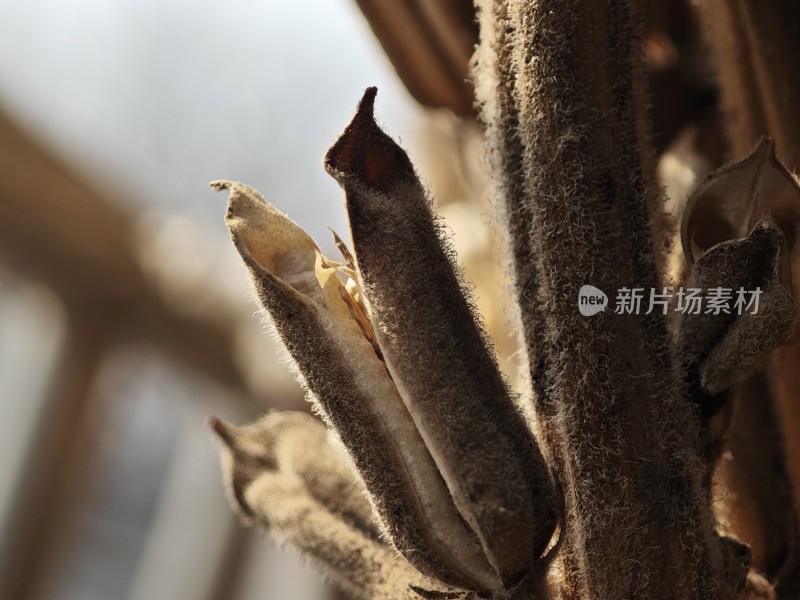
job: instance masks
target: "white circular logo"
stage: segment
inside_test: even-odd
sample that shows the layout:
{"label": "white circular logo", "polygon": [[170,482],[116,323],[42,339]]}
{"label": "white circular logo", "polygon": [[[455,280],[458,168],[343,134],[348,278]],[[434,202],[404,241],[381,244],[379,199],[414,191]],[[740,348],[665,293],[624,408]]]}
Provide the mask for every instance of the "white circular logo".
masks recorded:
{"label": "white circular logo", "polygon": [[591,285],[583,285],[580,289],[578,295],[578,307],[581,314],[586,317],[594,315],[605,310],[608,304],[608,297],[603,291]]}

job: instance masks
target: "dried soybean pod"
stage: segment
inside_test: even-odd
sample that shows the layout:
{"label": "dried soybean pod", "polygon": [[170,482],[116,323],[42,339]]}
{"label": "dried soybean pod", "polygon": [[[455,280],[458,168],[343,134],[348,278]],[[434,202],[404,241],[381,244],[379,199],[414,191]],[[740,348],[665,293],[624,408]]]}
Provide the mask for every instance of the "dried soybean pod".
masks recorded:
{"label": "dried soybean pod", "polygon": [[462,520],[434,463],[385,366],[355,320],[325,306],[326,296],[315,275],[318,251],[315,244],[299,227],[269,204],[252,188],[230,182],[216,182],[216,189],[230,189],[226,221],[234,242],[250,272],[258,296],[320,413],[339,435],[364,482],[376,512],[394,545],[416,569],[443,582],[470,589],[495,589],[501,582],[486,558],[477,539]]}
{"label": "dried soybean pod", "polygon": [[556,523],[551,479],[539,449],[512,400],[477,321],[467,291],[424,191],[405,152],[374,122],[373,111],[376,88],[368,88],[351,123],[326,155],[325,167],[344,189],[357,266],[369,301],[377,339],[396,384],[464,519],[477,535],[490,562],[508,585],[525,574],[549,543]]}

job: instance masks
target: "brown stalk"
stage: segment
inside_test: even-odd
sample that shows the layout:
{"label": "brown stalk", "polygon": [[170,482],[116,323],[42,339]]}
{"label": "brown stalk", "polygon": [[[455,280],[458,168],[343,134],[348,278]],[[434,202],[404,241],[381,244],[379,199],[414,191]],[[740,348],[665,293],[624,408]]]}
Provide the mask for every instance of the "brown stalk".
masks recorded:
{"label": "brown stalk", "polygon": [[[698,444],[698,420],[682,394],[669,344],[666,317],[660,314],[623,316],[602,313],[585,320],[575,308],[579,288],[587,282],[611,293],[625,286],[657,288],[661,285],[663,234],[652,227],[659,222],[660,205],[646,125],[639,46],[640,18],[627,2],[484,2],[484,48],[479,56],[503,56],[510,43],[514,76],[483,92],[490,147],[498,163],[506,162],[507,140],[517,136],[522,168],[509,175],[522,182],[516,197],[502,200],[530,215],[530,227],[510,237],[514,255],[535,263],[535,270],[520,264],[516,269],[535,278],[537,309],[521,309],[529,343],[542,349],[544,376],[536,400],[550,450],[564,461],[559,475],[566,495],[565,597],[598,598],[734,598],[745,581],[740,563],[732,572],[728,550],[715,534]],[[497,112],[498,105],[516,113],[517,131],[507,129],[514,119]],[[507,10],[505,22],[492,19]]]}

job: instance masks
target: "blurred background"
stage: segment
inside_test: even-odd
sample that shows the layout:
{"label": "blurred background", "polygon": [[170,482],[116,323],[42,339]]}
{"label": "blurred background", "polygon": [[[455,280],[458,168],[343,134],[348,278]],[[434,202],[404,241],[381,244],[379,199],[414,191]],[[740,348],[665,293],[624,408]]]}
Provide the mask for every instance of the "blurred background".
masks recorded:
{"label": "blurred background", "polygon": [[[422,166],[425,155],[437,154],[436,140],[455,135],[449,112],[432,128],[430,113],[409,94],[372,30],[410,14],[383,14],[392,3],[343,0],[74,0],[3,2],[0,23],[0,596],[3,600],[310,599],[333,597],[318,577],[289,554],[279,551],[260,532],[240,527],[224,496],[217,452],[204,423],[211,413],[244,424],[270,408],[308,409],[300,390],[285,368],[251,301],[249,284],[223,224],[226,195],[212,193],[207,182],[221,177],[249,183],[308,230],[330,257],[336,254],[328,226],[347,234],[339,187],[321,168],[322,156],[349,119],[365,86],[379,86],[378,116]],[[464,70],[474,35],[469,2],[437,2],[456,24],[466,14],[467,35],[451,46]],[[470,97],[445,91],[428,105],[472,106]],[[417,74],[430,82],[449,80],[419,68]],[[402,49],[395,62],[414,78]],[[425,52],[424,37],[402,47]],[[457,73],[456,86],[464,87],[464,73]]]}
{"label": "blurred background", "polygon": [[[248,183],[310,232],[329,257],[336,253],[328,227],[347,234],[339,187],[321,168],[322,155],[348,121],[365,86],[378,85],[378,118],[403,145],[440,201],[457,250],[474,282],[478,305],[495,340],[502,365],[513,378],[515,344],[507,326],[506,283],[499,274],[490,189],[483,164],[467,66],[478,33],[470,0],[85,0],[3,2],[0,23],[0,600],[184,600],[326,599],[338,596],[292,555],[276,549],[261,532],[240,527],[225,498],[216,450],[204,422],[213,413],[233,423],[247,423],[269,409],[308,410],[301,391],[288,373],[260,319],[242,267],[223,224],[226,196],[209,191],[208,182],[223,177]],[[654,34],[647,40],[654,85],[663,102],[654,106],[659,148],[667,147],[692,106],[705,107],[706,79],[693,74],[683,3],[654,2]],[[685,101],[686,82],[697,79],[698,94]],[[677,39],[663,34],[679,22]]]}

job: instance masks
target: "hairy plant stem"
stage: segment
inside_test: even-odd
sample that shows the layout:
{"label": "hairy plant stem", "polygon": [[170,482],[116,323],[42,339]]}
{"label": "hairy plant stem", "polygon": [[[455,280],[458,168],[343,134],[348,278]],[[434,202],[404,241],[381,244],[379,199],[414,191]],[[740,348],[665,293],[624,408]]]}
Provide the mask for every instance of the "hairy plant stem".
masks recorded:
{"label": "hairy plant stem", "polygon": [[478,55],[479,93],[488,130],[490,156],[499,169],[499,202],[506,216],[525,346],[530,360],[534,403],[541,429],[541,442],[558,461],[558,476],[566,498],[562,536],[563,580],[559,585],[562,597],[618,600],[630,598],[734,598],[743,584],[745,569],[733,558],[734,550],[715,534],[700,443],[699,420],[683,391],[670,349],[666,317],[657,311],[647,315],[617,315],[604,312],[588,319],[581,316],[575,307],[580,286],[590,283],[612,295],[622,287],[660,288],[663,268],[662,235],[658,229],[661,206],[648,135],[640,51],[640,22],[630,3],[616,0],[592,3],[573,1],[497,2],[482,3],[482,45]]}

